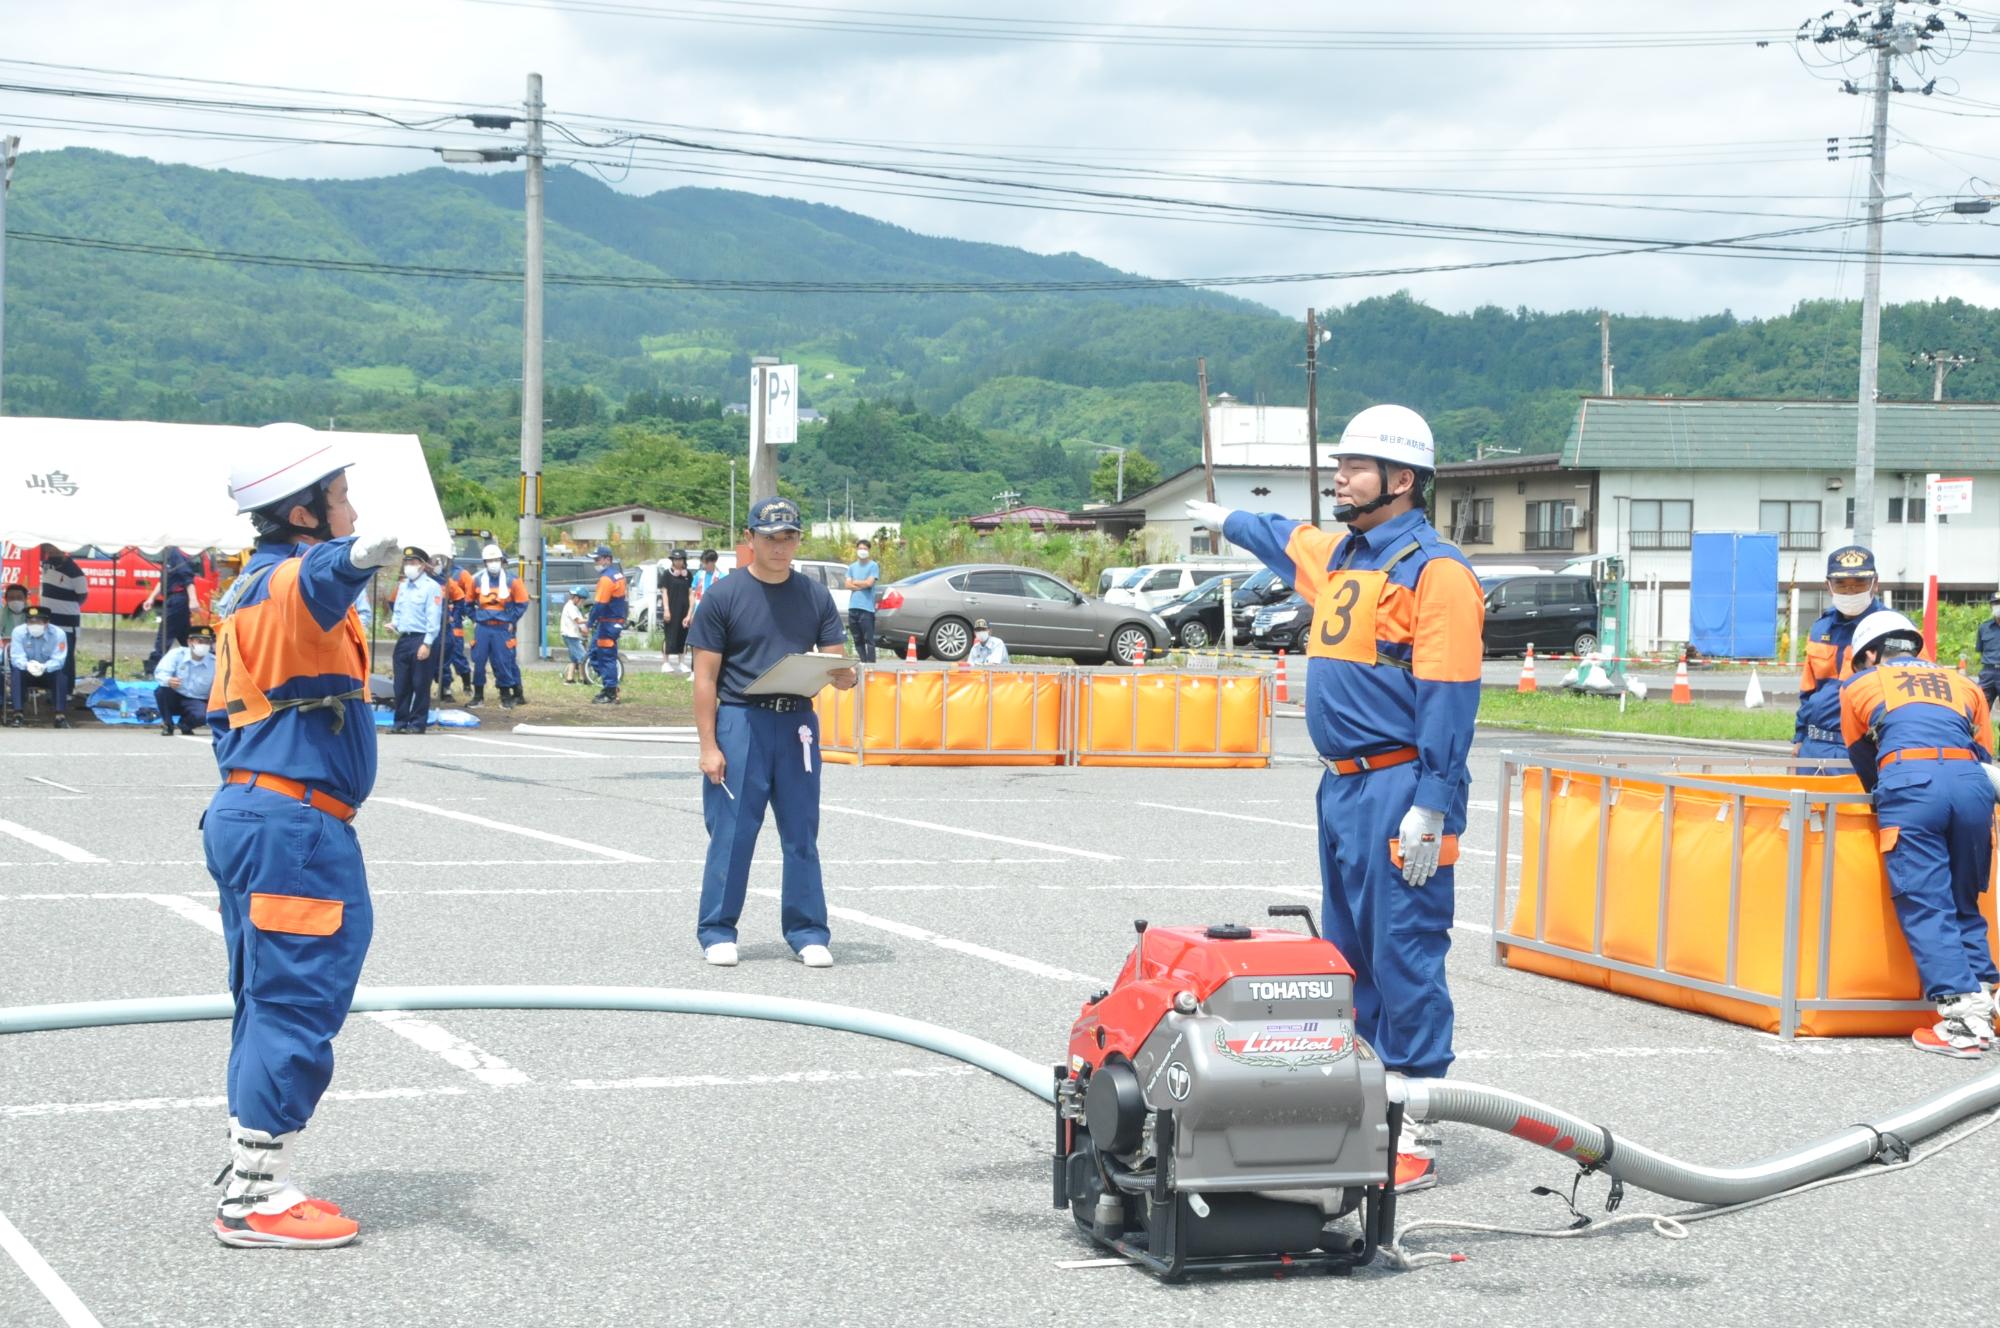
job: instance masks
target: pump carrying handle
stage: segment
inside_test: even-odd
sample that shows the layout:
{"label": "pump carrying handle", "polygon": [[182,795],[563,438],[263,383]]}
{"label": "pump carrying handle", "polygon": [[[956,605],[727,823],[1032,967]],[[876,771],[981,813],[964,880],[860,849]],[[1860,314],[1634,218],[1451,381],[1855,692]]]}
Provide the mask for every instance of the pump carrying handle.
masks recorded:
{"label": "pump carrying handle", "polygon": [[1280,904],[1268,906],[1268,915],[1273,918],[1288,917],[1297,917],[1304,920],[1312,937],[1319,940],[1321,934],[1309,907],[1301,904]]}

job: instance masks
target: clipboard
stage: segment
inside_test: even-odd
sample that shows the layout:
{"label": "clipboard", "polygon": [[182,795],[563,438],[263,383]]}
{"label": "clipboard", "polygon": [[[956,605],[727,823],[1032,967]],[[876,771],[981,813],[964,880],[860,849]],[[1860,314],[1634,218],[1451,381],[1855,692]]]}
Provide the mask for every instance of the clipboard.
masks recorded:
{"label": "clipboard", "polygon": [[783,695],[812,697],[831,684],[833,673],[855,667],[857,661],[843,656],[814,653],[801,653],[784,656],[744,689],[744,695]]}

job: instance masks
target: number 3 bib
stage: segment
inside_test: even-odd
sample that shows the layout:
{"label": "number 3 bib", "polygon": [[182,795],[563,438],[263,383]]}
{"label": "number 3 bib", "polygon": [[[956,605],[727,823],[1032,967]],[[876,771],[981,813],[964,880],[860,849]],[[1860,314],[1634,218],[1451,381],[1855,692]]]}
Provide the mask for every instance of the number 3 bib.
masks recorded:
{"label": "number 3 bib", "polygon": [[1377,662],[1376,612],[1387,581],[1387,570],[1343,570],[1331,572],[1316,598],[1316,606],[1307,651],[1309,657],[1342,660],[1372,665]]}

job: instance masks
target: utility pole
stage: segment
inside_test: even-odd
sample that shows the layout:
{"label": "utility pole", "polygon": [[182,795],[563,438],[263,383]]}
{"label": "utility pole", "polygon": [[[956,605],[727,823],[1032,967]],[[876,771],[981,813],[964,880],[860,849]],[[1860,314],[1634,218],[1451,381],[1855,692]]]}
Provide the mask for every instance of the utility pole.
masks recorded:
{"label": "utility pole", "polygon": [[749,501],[752,506],[763,500],[778,495],[776,449],[766,442],[767,370],[779,364],[779,358],[771,356],[754,356],[751,362],[751,432],[749,442]]}
{"label": "utility pole", "polygon": [[729,530],[733,534],[738,528],[736,519],[737,503],[737,461],[733,457],[729,459],[730,485]]}
{"label": "utility pole", "polygon": [[1928,364],[1933,370],[1933,402],[1944,401],[1944,382],[1950,372],[1977,362],[1977,357],[1940,349],[1933,351],[1920,352],[1912,361],[1913,367],[1918,364]]}
{"label": "utility pole", "polygon": [[1876,403],[1879,368],[1881,279],[1888,112],[1888,101],[1891,85],[1891,50],[1887,26],[1893,22],[1894,4],[1883,4],[1881,11],[1884,28],[1875,38],[1873,127],[1870,148],[1867,258],[1865,263],[1857,415],[1854,543],[1871,546],[1874,508],[1876,441]]}
{"label": "utility pole", "polygon": [[4,322],[6,279],[6,203],[20,139],[16,135],[0,136],[0,382],[4,382]]}
{"label": "utility pole", "polygon": [[1610,332],[1608,311],[1600,311],[1600,361],[1601,377],[1600,396],[1610,397],[1614,394],[1613,369],[1610,354]]}
{"label": "utility pole", "polygon": [[544,210],[543,131],[544,102],[541,75],[530,72],[526,82],[525,212],[526,234],[524,259],[521,448],[518,548],[521,572],[533,611],[523,616],[519,637],[527,660],[540,659],[547,609],[543,595],[541,505],[544,382],[543,295],[543,216]]}
{"label": "utility pole", "polygon": [[1205,357],[1198,357],[1197,368],[1200,438],[1206,489],[1206,500],[1212,503],[1215,499],[1215,490],[1212,446],[1210,436],[1209,399],[1205,365]]}
{"label": "utility pole", "polygon": [[1315,310],[1309,307],[1306,318],[1306,358],[1305,362],[1307,393],[1306,438],[1308,451],[1309,499],[1309,519],[1315,529],[1319,528],[1321,519],[1319,466],[1318,462],[1317,401],[1316,381],[1317,375],[1317,348],[1320,340]]}

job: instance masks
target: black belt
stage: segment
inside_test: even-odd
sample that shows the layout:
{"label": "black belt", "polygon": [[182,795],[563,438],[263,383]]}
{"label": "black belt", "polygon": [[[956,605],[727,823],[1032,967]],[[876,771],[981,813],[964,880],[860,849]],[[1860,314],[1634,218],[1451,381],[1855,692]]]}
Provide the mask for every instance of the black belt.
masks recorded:
{"label": "black belt", "polygon": [[422,638],[428,635],[424,632],[418,631],[399,632],[399,639],[418,638]]}
{"label": "black belt", "polygon": [[739,703],[748,707],[763,709],[779,713],[798,713],[812,709],[812,699],[804,697],[791,695],[761,696],[747,696]]}

